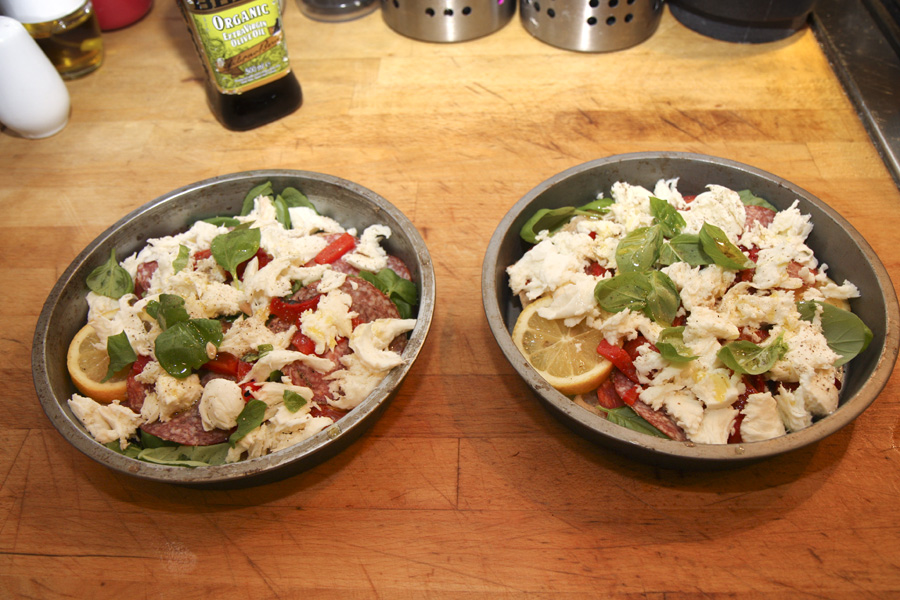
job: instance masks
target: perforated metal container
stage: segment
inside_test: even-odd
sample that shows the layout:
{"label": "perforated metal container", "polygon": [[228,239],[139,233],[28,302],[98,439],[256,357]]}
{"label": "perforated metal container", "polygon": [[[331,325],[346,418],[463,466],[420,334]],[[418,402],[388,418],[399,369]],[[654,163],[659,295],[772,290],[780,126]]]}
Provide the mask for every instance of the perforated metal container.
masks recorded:
{"label": "perforated metal container", "polygon": [[649,38],[657,30],[663,11],[663,0],[521,0],[520,14],[523,27],[536,38],[551,45],[570,50],[586,52],[606,52],[620,50],[639,44]]}
{"label": "perforated metal container", "polygon": [[458,42],[479,38],[497,31],[503,27],[512,19],[516,9],[516,0],[381,0],[382,14],[385,22],[395,31],[410,38],[431,42]]}

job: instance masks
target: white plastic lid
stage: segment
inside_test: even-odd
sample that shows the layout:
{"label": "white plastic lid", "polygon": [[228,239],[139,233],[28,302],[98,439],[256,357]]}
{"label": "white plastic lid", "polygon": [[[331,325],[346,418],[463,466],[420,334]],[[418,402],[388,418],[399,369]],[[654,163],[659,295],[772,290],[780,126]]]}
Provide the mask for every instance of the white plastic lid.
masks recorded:
{"label": "white plastic lid", "polygon": [[52,21],[68,15],[76,11],[88,1],[86,0],[0,0],[0,13],[13,18],[22,23],[42,23]]}

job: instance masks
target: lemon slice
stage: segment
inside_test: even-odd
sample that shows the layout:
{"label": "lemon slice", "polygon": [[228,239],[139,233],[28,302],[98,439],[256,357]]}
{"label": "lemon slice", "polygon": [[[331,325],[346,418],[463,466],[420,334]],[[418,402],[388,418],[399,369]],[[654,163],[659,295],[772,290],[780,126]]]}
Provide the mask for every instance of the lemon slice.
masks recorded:
{"label": "lemon slice", "polygon": [[99,338],[92,326],[86,324],[75,336],[70,344],[67,355],[67,366],[70,377],[78,390],[83,394],[98,402],[108,403],[114,400],[124,400],[127,396],[126,383],[129,370],[125,369],[115,375],[106,382],[100,382],[106,375],[109,365],[109,357],[105,349],[101,348]]}
{"label": "lemon slice", "polygon": [[599,331],[588,326],[583,322],[572,328],[565,326],[563,320],[549,320],[538,315],[537,310],[550,304],[553,298],[543,297],[527,305],[516,321],[512,335],[513,341],[529,363],[552,386],[565,395],[584,394],[597,388],[609,375],[613,367],[611,363],[597,353],[597,348],[603,336]]}

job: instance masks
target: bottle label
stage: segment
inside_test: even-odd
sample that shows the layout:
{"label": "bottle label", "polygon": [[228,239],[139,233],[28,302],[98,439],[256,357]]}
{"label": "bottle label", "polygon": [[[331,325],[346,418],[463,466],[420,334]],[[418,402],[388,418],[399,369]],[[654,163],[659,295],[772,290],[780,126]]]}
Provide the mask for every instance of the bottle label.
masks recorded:
{"label": "bottle label", "polygon": [[238,94],[260,86],[287,74],[291,70],[280,17],[280,0],[184,0],[199,48],[205,56],[211,79],[220,92],[227,94]]}

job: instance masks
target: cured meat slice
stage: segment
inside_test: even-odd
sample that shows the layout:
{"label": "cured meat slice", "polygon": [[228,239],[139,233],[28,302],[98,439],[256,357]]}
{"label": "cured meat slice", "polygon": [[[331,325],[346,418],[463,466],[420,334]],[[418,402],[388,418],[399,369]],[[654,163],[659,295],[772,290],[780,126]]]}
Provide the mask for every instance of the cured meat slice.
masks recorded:
{"label": "cured meat slice", "polygon": [[776,212],[766,207],[751,205],[745,205],[745,230],[749,229],[753,224],[758,222],[762,227],[767,227],[773,222]]}
{"label": "cured meat slice", "polygon": [[667,415],[662,412],[654,410],[652,407],[640,400],[636,400],[631,407],[635,412],[654,427],[670,438],[677,441],[686,441],[687,437],[683,430]]}
{"label": "cured meat slice", "polygon": [[217,429],[208,432],[203,429],[199,408],[199,403],[195,403],[191,408],[172,417],[169,421],[163,422],[159,421],[142,425],[142,430],[161,439],[187,446],[205,446],[226,442],[232,431]]}

